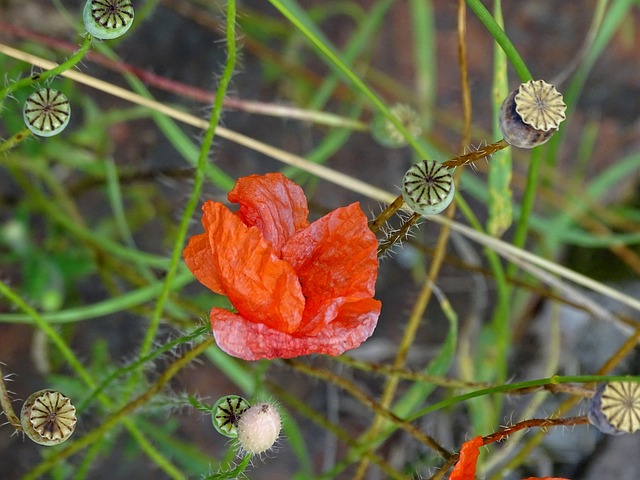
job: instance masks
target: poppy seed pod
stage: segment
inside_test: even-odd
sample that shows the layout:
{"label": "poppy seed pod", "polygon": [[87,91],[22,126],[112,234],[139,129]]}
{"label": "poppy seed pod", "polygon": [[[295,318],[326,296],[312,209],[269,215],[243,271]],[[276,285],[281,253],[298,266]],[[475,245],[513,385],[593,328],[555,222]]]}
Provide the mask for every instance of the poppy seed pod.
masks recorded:
{"label": "poppy seed pod", "polygon": [[218,432],[223,435],[232,438],[236,437],[239,420],[244,412],[250,408],[250,404],[242,397],[235,395],[229,395],[219,399],[212,408],[212,421],[213,425]]}
{"label": "poppy seed pod", "polygon": [[588,415],[589,422],[605,434],[618,435],[626,433],[633,433],[640,430],[640,383],[630,382],[610,382],[600,386],[592,399]]}
{"label": "poppy seed pod", "polygon": [[134,9],[131,0],[88,0],[85,5],[83,12],[83,22],[86,29],[93,37],[101,39],[115,39],[125,34],[129,29],[133,23],[134,15]]}
{"label": "poppy seed pod", "polygon": [[243,452],[253,455],[258,455],[272,448],[280,433],[281,427],[281,420],[278,412],[274,405],[267,403],[258,403],[243,412],[238,423],[237,434],[238,442]]}
{"label": "poppy seed pod", "polygon": [[[375,141],[381,145],[388,148],[400,148],[407,145],[407,141],[403,135],[389,119],[380,112],[373,119],[371,126],[371,134]],[[390,109],[390,111],[414,138],[422,134],[422,121],[418,112],[408,105],[400,103],[396,103]]]}
{"label": "poppy seed pod", "polygon": [[44,389],[36,392],[29,396],[23,405],[21,412],[21,422],[24,431],[29,438],[36,443],[46,446],[56,445],[65,441],[71,436],[75,429],[76,423],[76,410],[69,398],[56,391]]}
{"label": "poppy seed pod", "polygon": [[29,96],[25,102],[23,108],[23,116],[25,124],[33,134],[43,137],[48,137],[56,135],[64,130],[67,126],[69,122],[71,113],[70,104],[66,96],[60,92],[56,90],[48,88],[44,88]]}
{"label": "poppy seed pod", "polygon": [[532,148],[547,142],[565,119],[566,106],[561,95],[555,87],[541,80],[530,80],[509,94],[502,104],[499,115],[499,127],[506,142],[513,146],[521,148]]}
{"label": "poppy seed pod", "polygon": [[402,194],[404,201],[411,209],[420,214],[426,216],[439,214],[450,205],[455,193],[455,184],[451,175],[447,169],[438,162],[426,160],[415,164],[407,171],[403,179]]}

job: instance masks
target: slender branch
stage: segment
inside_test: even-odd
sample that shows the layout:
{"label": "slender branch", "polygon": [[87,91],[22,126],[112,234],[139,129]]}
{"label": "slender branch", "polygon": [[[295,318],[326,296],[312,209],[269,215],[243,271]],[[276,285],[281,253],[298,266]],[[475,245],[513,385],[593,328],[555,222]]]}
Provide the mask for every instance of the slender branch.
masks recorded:
{"label": "slender branch", "polygon": [[0,405],[2,409],[10,424],[17,430],[21,431],[23,430],[21,422],[16,415],[11,404],[11,400],[7,391],[3,375],[1,368],[0,369]]}

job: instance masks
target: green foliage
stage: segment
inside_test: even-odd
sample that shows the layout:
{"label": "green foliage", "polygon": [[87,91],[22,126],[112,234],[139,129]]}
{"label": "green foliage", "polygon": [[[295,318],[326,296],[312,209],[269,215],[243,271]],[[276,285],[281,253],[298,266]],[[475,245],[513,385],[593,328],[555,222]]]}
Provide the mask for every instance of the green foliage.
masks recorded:
{"label": "green foliage", "polygon": [[[230,300],[197,284],[181,258],[185,243],[200,221],[200,205],[209,198],[222,202],[239,177],[278,169],[303,186],[315,218],[330,208],[360,200],[366,212],[398,196],[404,170],[424,159],[442,161],[498,139],[497,110],[512,86],[510,71],[523,81],[533,77],[550,78],[562,65],[520,55],[516,40],[531,35],[495,0],[491,13],[480,0],[467,0],[467,27],[477,45],[465,43],[467,58],[453,57],[453,15],[445,32],[440,16],[448,13],[432,1],[316,2],[273,0],[258,11],[230,2],[182,1],[180,11],[146,1],[122,41],[100,43],[85,35],[72,46],[60,40],[82,30],[81,12],[68,12],[56,1],[56,19],[71,18],[65,35],[28,29],[0,48],[0,67],[6,80],[0,92],[0,263],[0,340],[15,335],[19,359],[0,351],[7,372],[35,356],[40,366],[15,382],[57,389],[74,399],[81,425],[68,445],[42,452],[21,478],[91,478],[117,458],[112,478],[131,478],[132,472],[172,478],[270,478],[271,469],[288,478],[367,478],[368,469],[377,468],[385,478],[423,477],[449,462],[467,436],[499,434],[505,417],[518,421],[529,406],[538,416],[552,412],[539,404],[549,395],[589,396],[590,382],[627,378],[589,370],[581,376],[554,376],[571,370],[559,328],[551,328],[538,339],[546,349],[534,380],[514,358],[538,356],[522,338],[540,318],[533,313],[541,304],[553,312],[574,306],[631,334],[637,331],[638,299],[598,281],[636,279],[640,270],[640,211],[637,191],[639,156],[606,141],[612,127],[595,114],[587,120],[579,102],[598,59],[632,21],[633,0],[598,1],[582,48],[559,76],[569,118],[549,143],[530,152],[509,148],[480,163],[455,169],[457,214],[451,222],[440,216],[423,223],[422,229],[381,262],[378,297],[385,298],[377,332],[361,350],[342,357],[246,362],[230,357],[213,344],[208,317],[211,307],[234,310]],[[210,426],[211,404],[226,394],[276,403],[284,419],[280,450],[259,461],[243,456]],[[46,86],[64,92],[74,107],[70,126],[54,138],[38,139],[23,131],[22,104],[31,93]],[[143,50],[156,48],[146,30],[162,31],[153,23],[166,14],[181,33],[166,50],[169,67],[145,64]],[[527,462],[538,439],[533,433],[512,439],[520,454],[508,462],[490,449],[483,474],[499,477]],[[370,130],[373,119],[395,128],[401,138],[393,150],[376,144]],[[404,125],[392,112],[398,102],[417,110],[423,134]],[[608,369],[624,360],[634,343],[615,345]],[[467,121],[458,96],[471,85],[474,107]],[[393,463],[398,438],[407,447],[401,462]],[[186,112],[204,113],[194,98],[211,104],[204,120]],[[201,65],[206,65],[205,92],[190,88],[202,77]],[[447,224],[466,239],[453,238],[434,224]],[[398,228],[385,219],[379,237]],[[595,301],[572,284],[599,292]],[[445,85],[466,71],[461,87]],[[208,43],[201,41],[197,25],[207,27]],[[45,65],[28,53],[57,63]],[[601,306],[603,296],[618,304]],[[539,391],[533,400],[521,394]]]}

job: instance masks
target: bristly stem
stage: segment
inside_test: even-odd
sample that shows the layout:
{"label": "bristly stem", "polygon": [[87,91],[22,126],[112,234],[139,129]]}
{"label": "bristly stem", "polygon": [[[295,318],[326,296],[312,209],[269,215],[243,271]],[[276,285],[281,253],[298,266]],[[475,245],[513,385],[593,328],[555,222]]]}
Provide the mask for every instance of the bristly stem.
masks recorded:
{"label": "bristly stem", "polygon": [[33,134],[29,128],[25,127],[17,133],[1,143],[0,144],[0,153],[6,152],[14,148],[27,138]]}
{"label": "bristly stem", "polygon": [[386,254],[392,247],[406,238],[411,228],[422,216],[418,213],[413,213],[399,228],[391,232],[379,243],[378,250],[378,258],[380,258]]}
{"label": "bristly stem", "polygon": [[[483,437],[483,445],[487,445],[495,442],[504,440],[510,435],[518,431],[526,429],[537,428],[543,430],[550,427],[565,426],[572,426],[585,424],[589,423],[588,417],[585,415],[576,417],[556,418],[529,419],[504,428],[496,432]],[[459,452],[449,458],[440,470],[429,479],[432,480],[441,480],[451,467],[458,461],[460,457]]]}
{"label": "bristly stem", "polygon": [[83,43],[77,51],[63,63],[49,70],[37,73],[10,84],[6,87],[0,90],[0,107],[6,97],[6,96],[19,89],[39,82],[42,82],[72,68],[84,58],[91,46],[91,36],[87,34],[84,38]]}
{"label": "bristly stem", "polygon": [[7,391],[3,375],[1,368],[0,369],[0,405],[6,417],[11,425],[17,430],[21,431],[23,430],[21,422],[15,414],[11,404],[11,400]]}
{"label": "bristly stem", "polygon": [[382,225],[386,223],[399,209],[403,206],[404,202],[402,195],[400,195],[390,204],[373,220],[369,224],[369,228],[373,233],[377,233]]}
{"label": "bristly stem", "polygon": [[443,166],[447,168],[452,168],[469,164],[475,162],[491,155],[509,146],[509,145],[503,138],[500,141],[487,145],[479,149],[463,155],[458,156],[444,162],[443,161]]}
{"label": "bristly stem", "polygon": [[[503,138],[499,141],[488,145],[469,153],[452,158],[442,163],[443,166],[450,169],[455,167],[462,166],[472,163],[487,157],[509,146],[509,145]],[[405,204],[401,194],[390,204],[373,220],[369,222],[369,228],[373,233],[377,233],[382,226]],[[417,219],[412,222],[415,223]]]}

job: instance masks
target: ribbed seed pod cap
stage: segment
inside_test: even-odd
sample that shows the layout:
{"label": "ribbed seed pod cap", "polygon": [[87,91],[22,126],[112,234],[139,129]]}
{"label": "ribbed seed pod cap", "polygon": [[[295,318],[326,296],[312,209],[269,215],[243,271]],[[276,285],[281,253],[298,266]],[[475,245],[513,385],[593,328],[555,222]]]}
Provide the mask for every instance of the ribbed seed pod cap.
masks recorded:
{"label": "ribbed seed pod cap", "polygon": [[219,399],[214,405],[212,409],[212,423],[216,430],[222,435],[233,438],[237,436],[237,427],[242,414],[251,407],[248,401],[241,397],[236,395],[228,395]]}
{"label": "ribbed seed pod cap", "polygon": [[600,385],[591,401],[588,417],[591,424],[606,434],[617,435],[626,433],[630,434],[640,430],[640,383],[619,381],[621,382],[612,382]]}
{"label": "ribbed seed pod cap", "polygon": [[447,208],[453,199],[455,192],[455,184],[452,176],[446,168],[436,161],[425,160],[411,166],[403,178],[402,193],[404,201],[411,209],[420,214],[426,216],[439,214],[446,208]]}
{"label": "ribbed seed pod cap", "polygon": [[[375,141],[381,145],[390,148],[399,148],[407,145],[407,141],[400,131],[396,127],[393,123],[388,120],[382,113],[377,113],[373,119],[371,126],[371,133]],[[408,105],[400,103],[396,103],[389,110],[408,131],[412,136],[417,137],[422,134],[422,120],[418,112]]]}
{"label": "ribbed seed pod cap", "polygon": [[71,436],[75,429],[76,423],[76,410],[69,398],[56,391],[50,390],[41,390],[29,396],[23,405],[21,412],[21,421],[24,432],[31,440],[41,445],[49,446],[56,445],[65,441]]}
{"label": "ribbed seed pod cap", "polygon": [[532,148],[548,141],[565,119],[566,106],[561,95],[555,87],[541,80],[531,80],[522,84],[504,100],[499,115],[499,126],[504,138],[510,145],[522,148]]}
{"label": "ribbed seed pod cap", "polygon": [[112,39],[117,38],[123,35],[129,30],[133,23],[134,15],[134,9],[131,0],[88,0],[85,5],[83,12],[83,22],[87,31],[95,38],[104,39]]}
{"label": "ribbed seed pod cap", "polygon": [[32,133],[38,136],[45,137],[50,137],[56,135],[64,130],[67,126],[69,122],[71,113],[70,104],[66,96],[57,90],[49,88],[43,88],[29,96],[25,102],[23,108],[23,118],[26,125]]}

